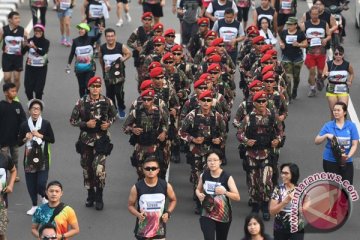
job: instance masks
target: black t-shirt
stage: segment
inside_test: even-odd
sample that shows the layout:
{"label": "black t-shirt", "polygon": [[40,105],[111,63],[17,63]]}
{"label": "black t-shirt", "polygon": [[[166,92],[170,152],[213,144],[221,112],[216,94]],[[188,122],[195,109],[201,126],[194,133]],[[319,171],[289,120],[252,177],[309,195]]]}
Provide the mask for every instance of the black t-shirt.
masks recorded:
{"label": "black t-shirt", "polygon": [[1,209],[4,205],[7,209],[8,203],[7,195],[6,193],[2,193],[3,189],[7,186],[8,171],[12,170],[14,167],[15,166],[13,161],[11,157],[7,156],[2,153],[0,153],[0,193],[1,191],[0,198],[0,207]]}
{"label": "black t-shirt", "polygon": [[283,30],[280,35],[281,40],[284,42],[285,46],[284,50],[283,48],[282,51],[283,55],[290,60],[294,60],[299,59],[299,57],[303,55],[302,49],[298,47],[295,47],[291,44],[296,41],[296,42],[300,43],[306,39],[306,36],[304,32],[298,29],[296,33],[294,34],[290,34],[289,35],[288,30]]}

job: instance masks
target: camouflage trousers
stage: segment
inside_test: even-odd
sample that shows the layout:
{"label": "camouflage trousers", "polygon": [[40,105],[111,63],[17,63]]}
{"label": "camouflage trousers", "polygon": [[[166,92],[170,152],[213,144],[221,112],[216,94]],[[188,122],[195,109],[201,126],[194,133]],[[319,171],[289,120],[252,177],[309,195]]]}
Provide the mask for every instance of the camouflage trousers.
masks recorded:
{"label": "camouflage trousers", "polygon": [[298,85],[299,87],[300,77],[300,73],[303,63],[303,61],[297,62],[283,61],[282,63],[286,73],[287,77],[287,92],[289,97],[291,97],[293,91],[297,91]]}
{"label": "camouflage trousers", "polygon": [[11,156],[12,159],[17,170],[18,170],[18,166],[19,152],[19,148],[16,144],[16,146],[11,146],[1,147],[0,150],[3,154]]}
{"label": "camouflage trousers", "polygon": [[191,163],[191,169],[190,178],[190,182],[193,183],[193,189],[195,190],[197,187],[199,180],[200,176],[207,167],[205,156],[195,156],[193,155],[188,157],[192,158]]}
{"label": "camouflage trousers", "polygon": [[105,168],[106,156],[102,154],[97,154],[94,149],[94,147],[88,145],[84,145],[83,150],[81,154],[81,159],[80,163],[83,170],[84,185],[86,189],[90,189],[95,187],[98,188],[104,188],[106,175]]}
{"label": "camouflage trousers", "polygon": [[273,169],[270,164],[268,159],[256,159],[247,157],[249,166],[247,172],[248,190],[250,198],[254,202],[267,202],[270,200],[273,189],[273,183],[272,179],[273,175]]}
{"label": "camouflage trousers", "polygon": [[1,235],[5,236],[7,229],[8,222],[9,222],[7,209],[5,208],[0,208],[0,237]]}

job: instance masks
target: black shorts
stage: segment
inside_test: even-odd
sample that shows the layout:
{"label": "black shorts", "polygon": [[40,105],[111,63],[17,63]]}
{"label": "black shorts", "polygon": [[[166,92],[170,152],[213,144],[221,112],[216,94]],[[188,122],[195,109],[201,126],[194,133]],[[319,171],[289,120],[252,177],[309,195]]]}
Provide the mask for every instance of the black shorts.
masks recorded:
{"label": "black shorts", "polygon": [[292,14],[280,14],[279,12],[277,19],[278,26],[284,26],[289,17],[293,17],[296,15]]}
{"label": "black shorts", "polygon": [[10,72],[15,71],[19,72],[23,71],[23,56],[15,55],[3,54],[2,57],[2,68],[3,72]]}
{"label": "black shorts", "polygon": [[242,7],[237,6],[238,11],[237,20],[240,22],[242,22],[243,19],[245,23],[246,21],[247,23],[248,19],[249,11],[250,7],[240,8]]}
{"label": "black shorts", "polygon": [[116,0],[117,4],[118,3],[128,4],[129,2],[129,0]]}
{"label": "black shorts", "polygon": [[161,3],[153,4],[143,3],[143,10],[144,14],[146,12],[152,12],[153,16],[156,17],[163,17],[163,9],[161,5],[159,4]]}

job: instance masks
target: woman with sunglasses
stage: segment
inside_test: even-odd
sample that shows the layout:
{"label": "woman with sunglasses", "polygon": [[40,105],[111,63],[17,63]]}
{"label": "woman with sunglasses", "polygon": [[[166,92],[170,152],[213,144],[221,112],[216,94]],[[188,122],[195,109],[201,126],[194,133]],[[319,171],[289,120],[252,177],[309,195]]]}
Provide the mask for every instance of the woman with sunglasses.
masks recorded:
{"label": "woman with sunglasses", "polygon": [[200,176],[196,191],[195,190],[196,195],[202,204],[202,208],[200,220],[201,231],[203,232],[204,240],[212,240],[216,238],[218,240],[226,240],[230,227],[232,219],[232,213],[230,200],[236,201],[240,201],[240,196],[233,177],[221,168],[222,160],[222,153],[214,149],[208,155],[206,164],[207,168]]}
{"label": "woman with sunglasses", "polygon": [[286,23],[287,29],[283,30],[280,34],[279,44],[282,52],[282,63],[286,73],[289,83],[290,83],[287,90],[290,99],[296,99],[297,95],[297,90],[299,85],[300,79],[300,74],[304,59],[303,53],[302,49],[307,47],[308,45],[306,38],[305,33],[299,29],[296,17],[289,17]]}
{"label": "woman with sunglasses", "polygon": [[[335,173],[342,176],[342,180],[348,180],[352,185],[353,181],[353,176],[354,172],[353,161],[352,157],[355,153],[357,149],[359,138],[358,130],[355,125],[352,121],[346,119],[347,113],[347,105],[342,102],[336,102],[333,108],[333,112],[334,120],[329,121],[324,125],[315,139],[315,144],[319,145],[320,144],[327,140],[323,154],[323,168],[325,172],[330,172]],[[335,137],[340,146],[342,150],[342,154],[341,161],[337,162],[339,161],[335,158],[331,148],[331,140]]]}
{"label": "woman with sunglasses", "polygon": [[295,189],[297,185],[299,178],[299,169],[297,165],[293,163],[286,163],[281,165],[280,170],[281,175],[282,183],[275,187],[271,199],[269,206],[270,214],[275,216],[274,225],[274,239],[279,240],[286,240],[290,239],[295,240],[300,240],[304,239],[304,223],[299,217],[298,227],[299,231],[294,233],[291,232],[291,225],[290,218],[292,217],[291,208],[292,210],[292,205],[291,201],[294,197]]}
{"label": "woman with sunglasses", "polygon": [[33,26],[34,31],[34,35],[32,38],[28,39],[28,43],[22,51],[24,53],[28,52],[28,56],[26,62],[25,75],[24,80],[25,92],[29,101],[34,98],[34,92],[35,94],[35,98],[42,100],[42,97],[46,79],[47,71],[48,60],[47,55],[49,49],[50,43],[44,36],[45,27],[41,24],[37,24]]}
{"label": "woman with sunglasses", "polygon": [[327,61],[324,68],[323,73],[323,78],[327,77],[329,82],[326,88],[326,95],[328,102],[331,116],[332,120],[334,117],[333,112],[334,104],[339,101],[344,102],[347,106],[349,97],[349,88],[352,84],[354,77],[354,71],[352,66],[349,62],[344,59],[344,48],[341,46],[336,46],[334,50],[334,55],[333,60]]}

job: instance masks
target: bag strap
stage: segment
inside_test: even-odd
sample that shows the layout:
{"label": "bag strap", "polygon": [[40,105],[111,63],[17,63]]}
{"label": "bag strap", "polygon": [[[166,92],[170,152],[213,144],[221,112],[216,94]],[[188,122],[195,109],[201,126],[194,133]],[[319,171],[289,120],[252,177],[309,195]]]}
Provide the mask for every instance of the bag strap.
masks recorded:
{"label": "bag strap", "polygon": [[61,202],[54,210],[53,213],[48,222],[50,225],[54,220],[54,219],[66,206],[65,204]]}

